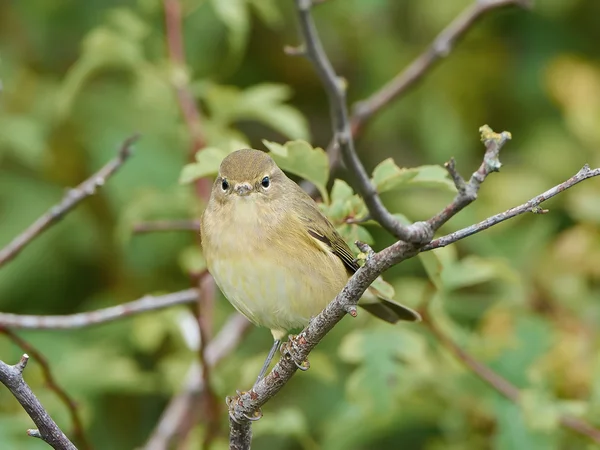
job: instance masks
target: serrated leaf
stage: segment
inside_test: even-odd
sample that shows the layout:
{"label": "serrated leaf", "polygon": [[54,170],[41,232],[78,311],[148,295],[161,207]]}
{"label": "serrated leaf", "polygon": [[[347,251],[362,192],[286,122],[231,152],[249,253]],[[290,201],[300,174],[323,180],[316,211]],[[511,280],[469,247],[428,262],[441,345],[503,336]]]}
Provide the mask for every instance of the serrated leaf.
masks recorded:
{"label": "serrated leaf", "polygon": [[213,147],[207,147],[197,152],[195,156],[196,162],[185,165],[180,173],[179,182],[181,184],[187,184],[204,177],[217,175],[221,162],[230,152],[221,148]]}
{"label": "serrated leaf", "polygon": [[283,145],[265,140],[263,140],[264,145],[269,149],[271,156],[281,169],[299,176],[312,183],[316,186],[325,202],[328,203],[328,194],[326,189],[326,185],[329,177],[329,167],[328,158],[324,150],[320,148],[314,148],[308,143],[301,140],[291,141],[287,142]]}

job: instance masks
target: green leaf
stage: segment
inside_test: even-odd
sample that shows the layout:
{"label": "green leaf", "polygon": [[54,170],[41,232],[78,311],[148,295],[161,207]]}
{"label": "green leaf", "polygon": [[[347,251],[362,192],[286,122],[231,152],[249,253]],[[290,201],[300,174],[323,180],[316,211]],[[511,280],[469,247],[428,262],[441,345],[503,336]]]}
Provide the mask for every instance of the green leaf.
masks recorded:
{"label": "green leaf", "polygon": [[443,290],[444,286],[441,274],[444,269],[442,262],[434,250],[430,251],[422,252],[418,255],[419,259],[423,265],[427,273],[429,278],[438,290]]}
{"label": "green leaf", "polygon": [[351,198],[354,194],[354,192],[350,186],[344,181],[339,179],[335,179],[333,185],[331,192],[331,203],[341,202],[345,202]]}
{"label": "green leaf", "polygon": [[212,6],[217,16],[228,29],[228,35],[231,52],[231,56],[235,61],[241,54],[246,46],[250,29],[250,17],[246,0],[211,0]]}
{"label": "green leaf", "polygon": [[416,171],[412,169],[401,168],[396,165],[392,158],[388,158],[377,165],[374,170],[372,180],[378,192],[381,193],[391,190],[409,181],[417,175]]}
{"label": "green leaf", "polygon": [[397,189],[416,186],[447,189],[454,192],[456,190],[453,182],[449,179],[447,171],[443,167],[434,165],[427,165],[409,169],[398,167],[392,159],[388,158],[374,168],[372,180],[377,190],[381,193]]}
{"label": "green leaf", "polygon": [[534,430],[547,431],[551,431],[557,427],[560,416],[559,408],[555,405],[555,401],[548,393],[538,389],[522,389],[519,399],[525,421],[530,428]]}
{"label": "green leaf", "polygon": [[184,272],[185,273],[199,273],[206,269],[206,262],[204,258],[202,253],[197,245],[192,245],[181,251],[179,258],[179,264]]}
{"label": "green leaf", "polygon": [[291,408],[282,408],[278,410],[276,414],[265,415],[261,420],[255,423],[253,429],[253,434],[256,436],[273,435],[278,436],[292,436],[300,439],[308,433],[308,425],[304,414],[300,408]]}
{"label": "green leaf", "polygon": [[373,287],[383,295],[388,298],[392,299],[395,295],[395,291],[392,285],[383,280],[383,279],[380,275],[372,284]]}
{"label": "green leaf", "polygon": [[190,183],[198,179],[209,176],[213,176],[218,173],[221,162],[230,152],[220,148],[212,147],[207,147],[197,152],[195,157],[196,162],[185,165],[180,173],[179,184],[185,184]]}
{"label": "green leaf", "polygon": [[283,22],[283,17],[278,5],[278,0],[247,0],[250,6],[254,8],[258,17],[267,25],[272,28],[278,28]]}
{"label": "green leaf", "polygon": [[520,279],[519,274],[504,260],[476,257],[478,256],[468,256],[463,259],[444,266],[444,270],[441,273],[441,279],[445,289],[450,290],[458,289],[484,283],[496,279],[501,279],[510,283],[518,283]]}
{"label": "green leaf", "polygon": [[292,96],[292,91],[287,85],[271,83],[258,84],[242,90],[234,86],[225,86],[207,83],[203,83],[197,87],[199,97],[204,99],[210,112],[210,119],[223,127],[228,127],[237,121],[248,120],[255,120],[270,127],[291,139],[309,139],[308,123],[302,114],[295,108],[285,103]]}
{"label": "green leaf", "polygon": [[314,148],[308,143],[301,140],[291,141],[287,142],[283,145],[265,140],[263,140],[263,144],[268,148],[272,157],[281,169],[299,176],[312,183],[316,186],[325,202],[328,202],[328,194],[326,189],[326,185],[329,177],[329,167],[328,158],[324,150],[320,148]]}

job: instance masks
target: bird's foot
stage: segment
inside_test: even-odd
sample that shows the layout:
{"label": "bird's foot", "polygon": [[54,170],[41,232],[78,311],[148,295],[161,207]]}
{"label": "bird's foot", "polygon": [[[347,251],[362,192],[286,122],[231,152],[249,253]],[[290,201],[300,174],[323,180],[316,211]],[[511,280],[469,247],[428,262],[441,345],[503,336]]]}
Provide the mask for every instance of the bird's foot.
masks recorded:
{"label": "bird's foot", "polygon": [[296,347],[298,344],[302,344],[302,340],[304,340],[304,337],[300,336],[289,335],[287,341],[281,345],[280,350],[282,355],[286,358],[291,360],[296,366],[299,370],[304,371],[308,370],[310,366],[308,359],[301,360],[297,355],[297,351]]}
{"label": "bird's foot", "polygon": [[252,390],[247,392],[237,390],[235,396],[226,396],[226,402],[228,409],[229,417],[235,422],[239,424],[242,417],[249,421],[256,421],[262,418],[263,415],[261,409],[259,408],[251,412],[246,411],[242,397],[247,394],[250,394],[250,398],[257,395]]}

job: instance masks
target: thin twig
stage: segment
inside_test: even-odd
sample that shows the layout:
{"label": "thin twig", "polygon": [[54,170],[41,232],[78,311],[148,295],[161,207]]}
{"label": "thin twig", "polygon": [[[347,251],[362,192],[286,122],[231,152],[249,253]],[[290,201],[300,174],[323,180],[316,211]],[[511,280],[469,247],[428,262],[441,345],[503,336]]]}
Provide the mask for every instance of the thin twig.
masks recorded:
{"label": "thin twig", "polygon": [[193,288],[159,296],[147,295],[138,300],[115,306],[87,312],[65,315],[44,316],[40,315],[23,315],[4,313],[0,313],[0,327],[15,329],[71,329],[82,328],[105,323],[120,319],[144,312],[157,310],[180,304],[197,302],[199,290]]}
{"label": "thin twig", "polygon": [[81,445],[83,449],[90,450],[93,448],[85,434],[82,420],[79,414],[78,406],[75,401],[56,381],[53,376],[49,363],[43,354],[31,344],[10,330],[0,326],[0,332],[7,336],[27,354],[31,355],[41,367],[45,383],[49,389],[55,392],[56,394],[66,406],[69,411],[71,418],[73,430],[72,431],[76,441]]}
{"label": "thin twig", "polygon": [[[192,139],[190,150],[190,158],[193,160],[196,153],[206,146],[206,142],[201,123],[201,115],[189,86],[189,81],[183,38],[183,29],[182,10],[180,0],[163,0],[163,7],[165,16],[166,38],[170,61],[175,71],[172,81],[181,111]],[[201,337],[199,351],[200,364],[204,365],[205,352],[211,338],[213,317],[212,312],[214,301],[215,284],[209,274],[207,277],[200,277],[198,287],[201,292],[198,303],[198,320]],[[210,376],[210,367],[203,367],[202,376],[207,388],[203,390],[205,411],[209,419],[209,425],[202,448],[209,448],[211,441],[217,433],[220,426],[220,416],[215,394],[212,389],[212,384],[209,380]],[[199,199],[205,202],[209,200],[212,182],[207,178],[202,178],[195,181],[196,193]]]}
{"label": "thin twig", "polygon": [[178,220],[161,220],[141,222],[134,224],[132,230],[134,234],[142,234],[154,232],[165,232],[190,231],[199,232],[200,224],[198,220],[186,219],[182,219]]}
{"label": "thin twig", "polygon": [[476,0],[450,23],[434,40],[425,51],[414,60],[401,72],[376,92],[366,99],[357,103],[353,108],[352,125],[353,132],[356,136],[362,127],[371,117],[393,101],[402,95],[419,81],[441,60],[449,55],[458,40],[484,15],[488,12],[506,6],[512,6],[531,7],[532,0]]}
{"label": "thin twig", "polygon": [[[423,322],[442,345],[476,375],[502,395],[514,403],[519,403],[520,399],[520,392],[519,388],[483,364],[479,362],[471,355],[465,351],[438,327],[426,311],[423,311]],[[576,432],[589,438],[595,442],[600,444],[600,430],[594,427],[582,419],[566,415],[561,415],[558,422],[564,427]]]}
{"label": "thin twig", "polygon": [[[392,102],[400,98],[428,74],[443,58],[447,57],[461,37],[467,33],[477,21],[490,11],[504,7],[513,5],[525,8],[531,7],[532,0],[476,0],[440,32],[426,50],[415,59],[402,71],[372,95],[354,105],[350,121],[352,137],[357,138],[369,120]],[[334,138],[326,148],[332,173],[336,170],[340,162],[340,149]],[[315,188],[308,185],[304,187],[312,193]]]}
{"label": "thin twig", "polygon": [[[166,450],[176,437],[181,425],[189,415],[194,403],[198,400],[205,386],[205,382],[202,373],[202,368],[198,363],[194,363],[190,368],[182,391],[171,400],[161,417],[146,445],[145,450]],[[205,353],[205,366],[213,368],[225,357],[231,353],[238,345],[243,337],[250,328],[250,322],[242,316],[235,312],[227,321],[212,341],[207,345]]]}
{"label": "thin twig", "polygon": [[18,255],[23,249],[27,245],[49,227],[58,221],[68,212],[86,198],[94,194],[106,181],[111,176],[121,167],[131,154],[132,146],[138,139],[139,135],[133,135],[125,140],[121,145],[117,156],[98,171],[78,186],[67,191],[60,203],[51,208],[48,212],[39,218],[24,231],[10,242],[7,246],[0,250],[0,267]]}
{"label": "thin twig", "polygon": [[469,182],[466,183],[455,168],[455,163],[452,158],[445,166],[453,180],[457,189],[457,194],[453,201],[448,205],[439,213],[427,221],[431,228],[436,231],[455,215],[471,203],[476,200],[481,185],[490,173],[499,171],[501,164],[499,158],[500,151],[506,142],[511,139],[511,134],[505,131],[501,133],[495,133],[489,126],[485,125],[480,128],[481,139],[485,146],[486,150],[483,160],[478,170],[473,173]]}
{"label": "thin twig", "polygon": [[0,360],[0,380],[10,391],[19,402],[33,421],[37,427],[37,430],[28,430],[27,433],[31,436],[40,438],[51,446],[56,450],[78,450],[75,446],[66,436],[43,407],[29,386],[22,377],[22,373],[26,366],[29,358],[28,354],[24,354],[19,362],[15,366],[10,366]]}
{"label": "thin twig", "polygon": [[556,186],[520,205],[488,218],[476,224],[467,227],[434,240],[422,247],[420,251],[425,251],[437,248],[444,247],[457,241],[465,238],[518,215],[529,212],[538,213],[544,213],[549,211],[538,208],[540,204],[586,179],[598,176],[600,175],[600,168],[592,169],[586,164],[578,173],[564,182]]}
{"label": "thin twig", "polygon": [[301,33],[303,37],[307,56],[313,64],[329,99],[330,109],[335,142],[340,148],[345,165],[353,175],[355,187],[363,198],[371,216],[387,230],[400,240],[408,242],[422,244],[430,241],[433,236],[433,231],[427,223],[420,222],[407,226],[401,224],[384,206],[364,167],[356,154],[346,102],[345,84],[340,81],[331,64],[323,48],[311,14],[313,0],[295,0],[299,19]]}
{"label": "thin twig", "polygon": [[344,316],[351,306],[356,304],[368,286],[380,275],[389,268],[426,250],[443,246],[483,230],[511,217],[533,210],[542,202],[586,179],[600,175],[600,168],[592,170],[586,165],[572,178],[536,197],[525,204],[488,219],[480,224],[438,239],[421,248],[402,241],[397,242],[368,258],[365,263],[350,279],[340,294],[295,337],[289,343],[287,348],[291,350],[292,358],[289,351],[280,359],[268,375],[259,382],[249,391],[241,393],[229,399],[230,427],[230,434],[239,437],[238,442],[245,442],[244,431],[249,431],[248,423],[260,417],[260,408],[281,390],[297,369],[296,363],[304,361],[312,350],[320,341]]}

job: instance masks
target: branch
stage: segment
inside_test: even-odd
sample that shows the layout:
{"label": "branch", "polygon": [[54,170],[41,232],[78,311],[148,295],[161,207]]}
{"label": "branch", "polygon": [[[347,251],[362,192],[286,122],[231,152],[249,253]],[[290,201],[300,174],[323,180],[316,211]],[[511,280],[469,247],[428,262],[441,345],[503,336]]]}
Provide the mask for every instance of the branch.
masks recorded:
{"label": "branch", "polygon": [[[363,266],[352,276],[344,288],[328,306],[320,313],[296,336],[290,339],[287,350],[269,374],[253,387],[250,391],[242,392],[236,396],[228,399],[230,418],[230,439],[236,436],[236,441],[230,444],[247,442],[250,429],[248,423],[261,417],[260,408],[281,390],[297,370],[297,362],[304,361],[312,350],[329,331],[355,306],[367,287],[380,275],[391,267],[424,251],[443,246],[483,230],[514,216],[527,211],[539,211],[539,204],[585,179],[600,175],[600,168],[591,170],[586,164],[574,177],[536,197],[525,204],[501,214],[487,219],[479,224],[438,239],[421,248],[405,242],[399,241],[377,253],[372,253],[368,247],[361,243],[361,251],[370,255]],[[501,216],[502,220],[496,219]]]}
{"label": "branch", "polygon": [[[162,450],[167,449],[178,434],[181,425],[190,415],[194,405],[200,396],[205,386],[200,364],[195,363],[190,367],[182,392],[173,398],[163,413],[155,429],[144,448],[148,450]],[[227,321],[216,336],[207,346],[205,352],[205,366],[213,368],[225,357],[231,353],[237,346],[250,327],[250,322],[242,316],[235,313]]]}
{"label": "branch", "polygon": [[82,445],[84,449],[90,450],[93,447],[85,435],[84,430],[83,423],[80,416],[76,402],[55,380],[52,374],[49,363],[42,353],[29,343],[10,330],[0,327],[0,332],[7,336],[27,354],[31,354],[41,367],[45,383],[49,389],[55,392],[56,394],[68,408],[73,426],[73,433],[77,441]]}
{"label": "branch", "polygon": [[28,354],[24,354],[19,362],[15,366],[10,366],[0,360],[0,380],[10,391],[22,406],[38,428],[37,430],[27,430],[27,433],[31,436],[40,438],[57,450],[77,450],[73,443],[68,439],[58,426],[48,414],[23,378],[22,373],[26,366],[29,358]]}
{"label": "branch", "polygon": [[198,290],[193,288],[160,296],[147,295],[138,300],[115,306],[92,311],[67,315],[44,316],[38,315],[21,315],[5,313],[0,313],[0,327],[15,329],[71,329],[87,327],[112,321],[148,311],[153,311],[176,305],[195,302],[198,298]]}
{"label": "branch", "polygon": [[133,234],[140,234],[153,232],[182,231],[190,231],[199,232],[200,226],[199,220],[183,219],[178,220],[160,220],[144,222],[140,222],[133,225]]}
{"label": "branch", "polygon": [[138,139],[139,135],[133,135],[125,140],[121,145],[117,156],[98,171],[78,186],[67,191],[60,203],[51,208],[49,211],[38,219],[23,232],[11,241],[7,246],[0,250],[0,267],[18,255],[23,249],[27,245],[44,231],[63,217],[67,213],[76,206],[84,199],[96,193],[97,189],[104,185],[107,179],[115,173],[123,164],[131,154],[133,145]]}
{"label": "branch", "polygon": [[426,75],[441,59],[448,56],[459,39],[484,15],[488,12],[502,7],[514,5],[524,7],[531,7],[532,0],[476,0],[468,7],[436,37],[429,47],[406,68],[378,91],[366,99],[357,103],[354,108],[352,119],[352,130],[356,136],[364,124],[376,113],[403,94]]}
{"label": "branch", "polygon": [[478,192],[481,185],[490,173],[499,171],[501,164],[499,160],[499,152],[507,141],[511,139],[511,134],[505,131],[499,134],[494,132],[488,125],[480,126],[481,139],[485,146],[486,150],[482,163],[477,171],[472,174],[470,181],[466,183],[457,171],[455,167],[455,162],[453,158],[445,164],[445,166],[454,182],[457,189],[457,194],[454,200],[442,211],[427,221],[431,228],[436,231],[444,224],[460,211],[477,199]]}
{"label": "branch", "polygon": [[[520,6],[526,8],[532,5],[532,0],[475,0],[473,4],[468,7],[443,30],[438,35],[426,50],[420,55],[407,67],[379,90],[366,99],[358,102],[354,105],[350,123],[351,132],[354,138],[359,136],[363,128],[370,119],[393,101],[397,100],[419,81],[443,59],[448,56],[460,38],[469,31],[474,24],[489,11],[512,5]],[[334,139],[327,147],[330,167],[332,172],[339,166],[339,147]],[[314,188],[308,185],[304,187],[312,193]]]}
{"label": "branch", "polygon": [[600,168],[590,169],[587,163],[578,173],[564,182],[556,186],[520,205],[498,214],[490,217],[478,223],[436,239],[422,247],[420,251],[425,251],[446,246],[464,238],[470,236],[523,213],[531,212],[537,214],[543,214],[549,212],[539,207],[540,204],[573,186],[589,178],[595,177],[600,175]]}
{"label": "branch", "polygon": [[311,60],[320,79],[323,84],[329,100],[335,143],[339,146],[345,164],[353,176],[356,188],[364,200],[371,217],[378,222],[387,230],[400,240],[413,243],[422,244],[430,241],[433,236],[433,231],[427,223],[420,222],[407,226],[401,224],[384,206],[364,167],[356,154],[354,143],[346,102],[346,96],[344,84],[337,76],[323,48],[311,14],[313,0],[295,0],[300,24],[301,33],[305,42],[306,55]]}
{"label": "branch", "polygon": [[[476,375],[485,382],[502,395],[514,403],[519,403],[520,399],[520,389],[492,370],[488,367],[474,359],[471,355],[462,349],[433,322],[427,311],[423,311],[423,322],[442,345]],[[564,427],[588,437],[596,443],[600,443],[600,431],[582,419],[566,415],[561,415],[558,422]]]}

